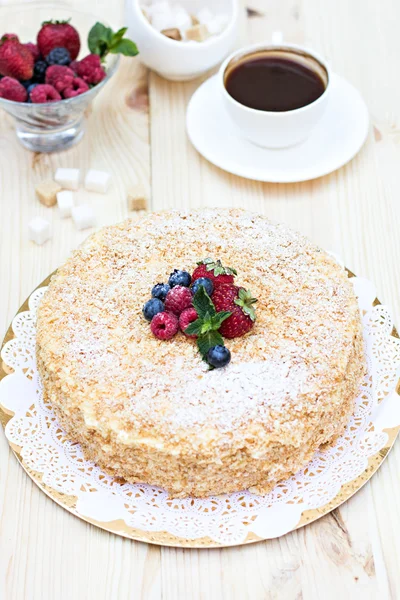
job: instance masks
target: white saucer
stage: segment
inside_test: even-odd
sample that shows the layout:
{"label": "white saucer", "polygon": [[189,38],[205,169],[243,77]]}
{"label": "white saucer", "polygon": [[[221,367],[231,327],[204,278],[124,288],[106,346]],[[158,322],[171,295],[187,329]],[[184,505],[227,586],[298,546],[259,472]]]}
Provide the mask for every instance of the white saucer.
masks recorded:
{"label": "white saucer", "polygon": [[276,150],[260,148],[241,137],[223,108],[222,101],[217,85],[217,76],[213,76],[201,85],[193,95],[188,105],[186,119],[187,133],[194,147],[210,162],[228,172],[250,179],[269,182],[296,182],[310,180],[327,174],[341,167],[353,158],[361,148],[367,136],[369,128],[369,117],[366,105],[358,91],[348,82],[337,74],[333,74],[331,82],[332,88],[330,101],[322,118],[306,141],[294,147]]}

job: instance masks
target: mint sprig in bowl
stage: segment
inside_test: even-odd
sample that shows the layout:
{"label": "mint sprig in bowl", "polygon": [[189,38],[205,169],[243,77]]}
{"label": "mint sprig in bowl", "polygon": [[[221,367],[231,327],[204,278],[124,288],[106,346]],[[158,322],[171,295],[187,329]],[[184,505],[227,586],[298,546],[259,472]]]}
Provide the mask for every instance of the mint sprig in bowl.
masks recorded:
{"label": "mint sprig in bowl", "polygon": [[99,55],[103,62],[108,54],[120,54],[132,57],[138,55],[138,50],[136,44],[131,40],[125,37],[128,28],[124,27],[115,32],[114,33],[111,28],[97,21],[88,34],[88,46],[91,53]]}
{"label": "mint sprig in bowl", "polygon": [[78,10],[46,3],[33,3],[24,7],[22,19],[20,8],[5,7],[0,9],[0,25],[2,31],[16,33],[22,43],[34,42],[43,22],[69,22],[79,33],[81,46],[77,61],[91,54],[97,54],[101,61],[101,67],[105,72],[102,79],[94,85],[89,83],[89,89],[77,96],[46,103],[18,102],[0,97],[0,107],[7,111],[15,120],[16,133],[19,140],[26,148],[36,152],[52,152],[64,150],[78,143],[85,133],[86,117],[87,110],[95,98],[117,71],[120,61],[120,55],[135,56],[138,52],[136,45],[125,37],[126,27],[115,31],[106,23],[99,23],[97,16]]}

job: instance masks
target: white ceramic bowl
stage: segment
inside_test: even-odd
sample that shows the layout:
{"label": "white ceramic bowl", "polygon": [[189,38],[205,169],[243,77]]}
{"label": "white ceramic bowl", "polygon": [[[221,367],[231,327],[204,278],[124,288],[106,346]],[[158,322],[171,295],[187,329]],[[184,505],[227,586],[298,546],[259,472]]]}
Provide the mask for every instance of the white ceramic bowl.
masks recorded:
{"label": "white ceramic bowl", "polygon": [[140,60],[147,66],[167,79],[179,81],[189,80],[201,75],[217,65],[233,50],[238,39],[239,27],[239,0],[208,0],[207,4],[202,0],[185,0],[184,5],[190,12],[195,13],[204,6],[208,6],[216,13],[223,13],[229,15],[229,23],[220,34],[211,37],[203,42],[187,42],[171,40],[153,28],[144,15],[142,11],[140,0],[126,0],[126,21],[129,26],[128,36],[136,41],[140,54]]}

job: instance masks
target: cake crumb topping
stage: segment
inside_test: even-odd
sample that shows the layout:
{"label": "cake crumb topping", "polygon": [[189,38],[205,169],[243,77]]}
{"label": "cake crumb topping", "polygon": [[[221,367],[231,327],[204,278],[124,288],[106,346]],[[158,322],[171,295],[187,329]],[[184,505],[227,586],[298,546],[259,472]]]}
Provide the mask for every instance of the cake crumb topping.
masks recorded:
{"label": "cake crumb topping", "polygon": [[[262,436],[286,436],[296,446],[301,440],[307,425],[303,415],[317,414],[324,407],[323,398],[331,394],[344,375],[352,352],[358,309],[348,277],[333,259],[299,234],[262,216],[239,210],[208,209],[200,211],[175,211],[150,215],[137,222],[127,221],[119,225],[104,228],[91,237],[54,276],[39,312],[38,341],[47,367],[56,369],[62,386],[86,412],[92,426],[105,433],[110,426],[127,443],[136,436],[148,432],[163,439],[187,437],[189,431],[199,440],[206,432],[223,442],[250,431]],[[189,270],[204,256],[212,256],[239,271],[238,285],[251,289],[258,299],[257,320],[250,334],[227,343],[234,358],[228,367],[209,372],[197,351],[195,343],[180,334],[165,343],[153,337],[140,309],[155,281],[165,281],[176,265]]]}

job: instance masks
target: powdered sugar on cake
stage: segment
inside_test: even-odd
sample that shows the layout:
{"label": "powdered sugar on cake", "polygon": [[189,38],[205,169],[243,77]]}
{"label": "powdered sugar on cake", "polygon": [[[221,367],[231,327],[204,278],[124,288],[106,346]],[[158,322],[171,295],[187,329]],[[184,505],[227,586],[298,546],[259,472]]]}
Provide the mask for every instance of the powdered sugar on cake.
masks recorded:
{"label": "powdered sugar on cake", "polygon": [[[252,456],[265,455],[261,445],[276,444],[301,448],[332,436],[345,420],[363,367],[360,343],[360,317],[351,284],[345,272],[333,259],[302,236],[261,216],[239,210],[207,209],[193,212],[178,211],[154,214],[136,222],[128,221],[102,230],[92,236],[74,254],[54,278],[39,310],[38,329],[38,357],[48,388],[67,428],[76,409],[90,428],[108,441],[102,452],[118,455],[117,446],[144,443],[181,456],[180,468],[185,469],[182,457],[192,451],[209,453],[213,445],[224,453],[229,446],[234,454],[246,440]],[[208,256],[238,270],[237,284],[249,289],[258,300],[256,324],[246,336],[227,341],[233,360],[226,368],[209,371],[198,352],[194,341],[180,334],[165,343],[154,338],[140,311],[154,283],[166,281],[175,267],[192,272],[197,262]],[[247,464],[248,482],[254,481],[258,467]],[[168,478],[168,484],[179,489],[188,489],[181,477],[178,483]],[[335,411],[339,414],[336,430],[329,414]],[[129,478],[122,465],[114,468]],[[101,455],[96,450],[95,459],[102,463]],[[137,454],[131,468],[137,471]],[[83,434],[74,429],[83,442]]]}
{"label": "powdered sugar on cake", "polygon": [[[123,407],[146,421],[152,422],[155,415],[176,429],[203,425],[211,420],[223,432],[255,419],[264,419],[272,412],[288,411],[288,405],[301,402],[301,391],[307,383],[311,386],[313,377],[325,358],[331,358],[344,342],[335,323],[343,317],[348,294],[345,288],[316,276],[316,267],[309,259],[310,244],[301,236],[280,225],[274,225],[249,213],[243,213],[233,229],[224,217],[210,211],[201,213],[202,226],[202,240],[195,239],[192,232],[198,230],[198,214],[173,213],[169,219],[152,219],[150,228],[143,221],[139,230],[128,222],[120,229],[110,228],[103,231],[101,242],[103,251],[98,251],[96,235],[80,252],[83,263],[77,272],[78,282],[72,272],[67,281],[69,294],[62,285],[60,303],[65,304],[67,325],[63,332],[67,343],[68,364],[76,368],[80,378],[94,385],[100,385],[112,380],[123,386],[130,403]],[[155,279],[165,280],[174,266],[184,260],[188,269],[199,259],[210,254],[219,258],[222,253],[235,259],[244,280],[239,282],[253,289],[256,279],[259,287],[268,272],[268,282],[259,295],[259,319],[254,330],[248,338],[232,341],[234,361],[226,370],[209,372],[196,351],[194,342],[182,344],[183,339],[164,346],[152,338],[143,326],[140,308]],[[324,329],[322,334],[309,339],[312,345],[297,347],[295,334],[289,339],[273,336],[268,321],[278,303],[288,302],[289,296],[290,302],[285,309],[285,318],[300,321],[301,326],[308,328],[307,318],[316,326]],[[302,285],[316,291],[318,302],[307,307],[305,299],[296,292]],[[82,268],[87,270],[89,277],[86,290],[82,285]],[[290,289],[282,290],[282,276],[286,287],[293,286],[297,297],[290,296]],[[117,401],[113,396],[103,398],[104,403],[111,406]],[[163,245],[172,251],[164,260]],[[160,410],[168,397],[168,410]],[[151,252],[157,249],[157,259],[153,261]],[[313,357],[318,359],[319,365],[313,366]],[[96,246],[96,255],[92,254],[93,241]],[[343,278],[338,268],[338,284]],[[316,313],[321,315],[320,323],[316,322]],[[77,303],[77,310],[68,310]]]}

